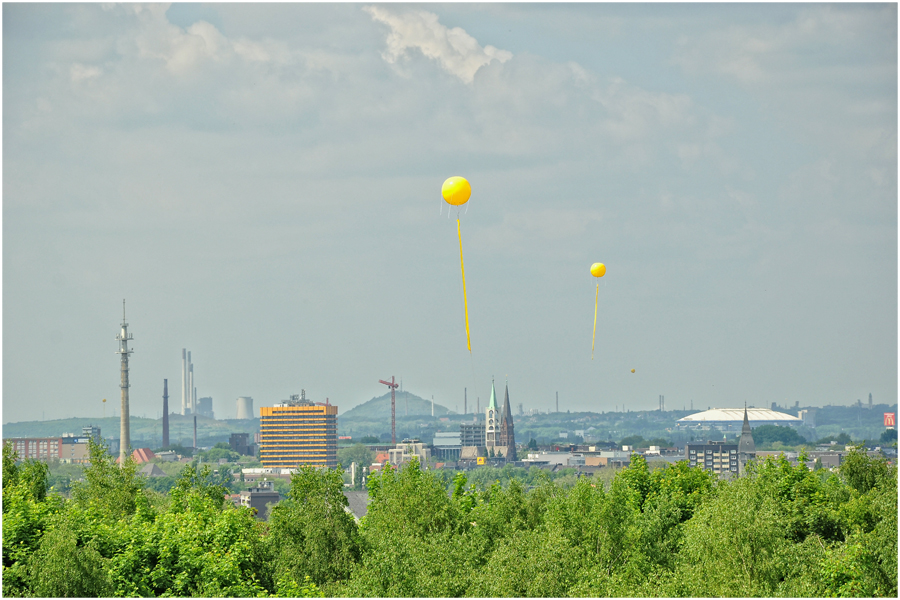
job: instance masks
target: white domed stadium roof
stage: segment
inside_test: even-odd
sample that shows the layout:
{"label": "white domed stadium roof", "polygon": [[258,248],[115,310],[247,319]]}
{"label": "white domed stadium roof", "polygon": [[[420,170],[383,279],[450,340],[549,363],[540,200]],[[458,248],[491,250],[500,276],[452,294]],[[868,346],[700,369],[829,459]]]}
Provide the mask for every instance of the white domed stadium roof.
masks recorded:
{"label": "white domed stadium roof", "polygon": [[[690,415],[678,420],[678,423],[691,424],[710,422],[743,422],[744,408],[716,408]],[[747,415],[751,425],[755,422],[780,422],[799,423],[803,421],[794,416],[768,409],[752,408],[747,408]]]}

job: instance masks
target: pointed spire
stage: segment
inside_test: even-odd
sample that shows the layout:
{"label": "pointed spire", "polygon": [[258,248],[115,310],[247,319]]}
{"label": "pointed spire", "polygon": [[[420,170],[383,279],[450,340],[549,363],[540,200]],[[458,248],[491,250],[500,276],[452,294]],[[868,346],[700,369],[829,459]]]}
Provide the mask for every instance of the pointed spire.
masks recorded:
{"label": "pointed spire", "polygon": [[492,379],[491,395],[490,397],[488,409],[492,409],[497,410],[496,396],[493,377]]}
{"label": "pointed spire", "polygon": [[745,401],[745,407],[743,423],[742,430],[742,435],[745,433],[751,434],[752,432],[749,422],[747,409]]}
{"label": "pointed spire", "polygon": [[505,387],[505,394],[503,408],[501,412],[501,423],[506,422],[512,423],[512,418],[510,404],[509,400],[508,385],[508,380]]}

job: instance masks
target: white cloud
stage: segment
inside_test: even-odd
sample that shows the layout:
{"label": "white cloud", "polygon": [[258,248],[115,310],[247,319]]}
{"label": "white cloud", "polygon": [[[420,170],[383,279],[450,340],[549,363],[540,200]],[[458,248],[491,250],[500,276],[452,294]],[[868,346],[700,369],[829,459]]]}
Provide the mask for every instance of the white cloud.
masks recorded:
{"label": "white cloud", "polygon": [[477,70],[494,60],[503,63],[512,58],[512,53],[489,45],[481,47],[476,40],[460,27],[450,29],[440,23],[436,14],[424,11],[412,11],[396,14],[382,7],[368,6],[363,8],[373,19],[389,26],[391,31],[387,38],[387,47],[382,57],[388,62],[393,64],[406,56],[409,49],[418,49],[424,56],[436,60],[444,70],[466,83],[472,83]]}
{"label": "white cloud", "polygon": [[101,68],[94,66],[88,66],[78,63],[74,63],[70,69],[70,73],[71,81],[76,84],[86,80],[93,79],[99,77],[102,73]]}

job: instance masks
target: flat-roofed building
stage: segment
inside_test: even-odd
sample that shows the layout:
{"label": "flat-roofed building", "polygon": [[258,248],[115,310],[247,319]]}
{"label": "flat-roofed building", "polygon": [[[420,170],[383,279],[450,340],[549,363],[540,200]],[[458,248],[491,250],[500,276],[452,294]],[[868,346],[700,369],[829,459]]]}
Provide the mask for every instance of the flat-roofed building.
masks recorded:
{"label": "flat-roofed building", "polygon": [[[53,459],[59,460],[63,458],[62,452],[64,440],[60,437],[55,437],[51,438],[10,438],[4,440],[4,444],[10,444],[20,460],[31,459],[46,461]],[[72,438],[73,443],[75,438]]]}
{"label": "flat-roofed building", "polygon": [[274,490],[274,483],[270,481],[262,481],[256,486],[250,488],[240,493],[240,505],[256,510],[255,517],[259,520],[268,520],[269,514],[269,506],[280,502],[280,494]]}
{"label": "flat-roofed building", "polygon": [[802,419],[780,412],[768,409],[748,408],[717,408],[689,415],[678,420],[675,425],[680,428],[697,429],[709,429],[714,427],[722,431],[737,431],[742,430],[745,414],[751,427],[757,427],[763,425],[772,425],[798,427],[803,424]]}
{"label": "flat-roofed building", "polygon": [[686,453],[691,467],[699,466],[716,474],[729,473],[738,474],[739,470],[738,444],[724,441],[709,441],[705,443],[688,443]]}
{"label": "flat-roofed building", "polygon": [[333,468],[337,467],[337,406],[326,404],[316,404],[306,401],[305,393],[300,397],[293,395],[289,401],[270,407],[261,407],[259,452],[260,460],[265,467],[295,468],[301,466],[311,466]]}
{"label": "flat-roofed building", "polygon": [[459,460],[462,448],[461,441],[461,434],[458,432],[439,432],[434,434],[433,442],[434,452],[435,456],[442,459]]}
{"label": "flat-roofed building", "polygon": [[431,451],[426,444],[422,443],[418,438],[404,440],[394,448],[389,450],[389,462],[393,465],[399,465],[407,463],[414,457],[418,458],[420,466],[424,469],[427,468],[429,460],[431,457]]}

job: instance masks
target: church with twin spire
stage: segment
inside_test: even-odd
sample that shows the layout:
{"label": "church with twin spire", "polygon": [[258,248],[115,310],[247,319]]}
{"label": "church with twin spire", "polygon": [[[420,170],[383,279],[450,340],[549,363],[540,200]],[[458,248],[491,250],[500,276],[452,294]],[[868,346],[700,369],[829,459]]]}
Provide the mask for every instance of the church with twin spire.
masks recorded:
{"label": "church with twin spire", "polygon": [[514,432],[514,427],[509,400],[508,383],[506,385],[503,406],[498,409],[496,399],[495,387],[492,379],[490,400],[485,412],[485,446],[489,454],[498,457],[502,457],[509,461],[517,461]]}
{"label": "church with twin spire", "polygon": [[483,422],[478,414],[474,423],[461,425],[462,459],[472,459],[479,456],[504,459],[508,462],[517,460],[514,429],[507,382],[502,406],[498,406],[494,382],[492,379],[490,399],[488,405],[484,411]]}

